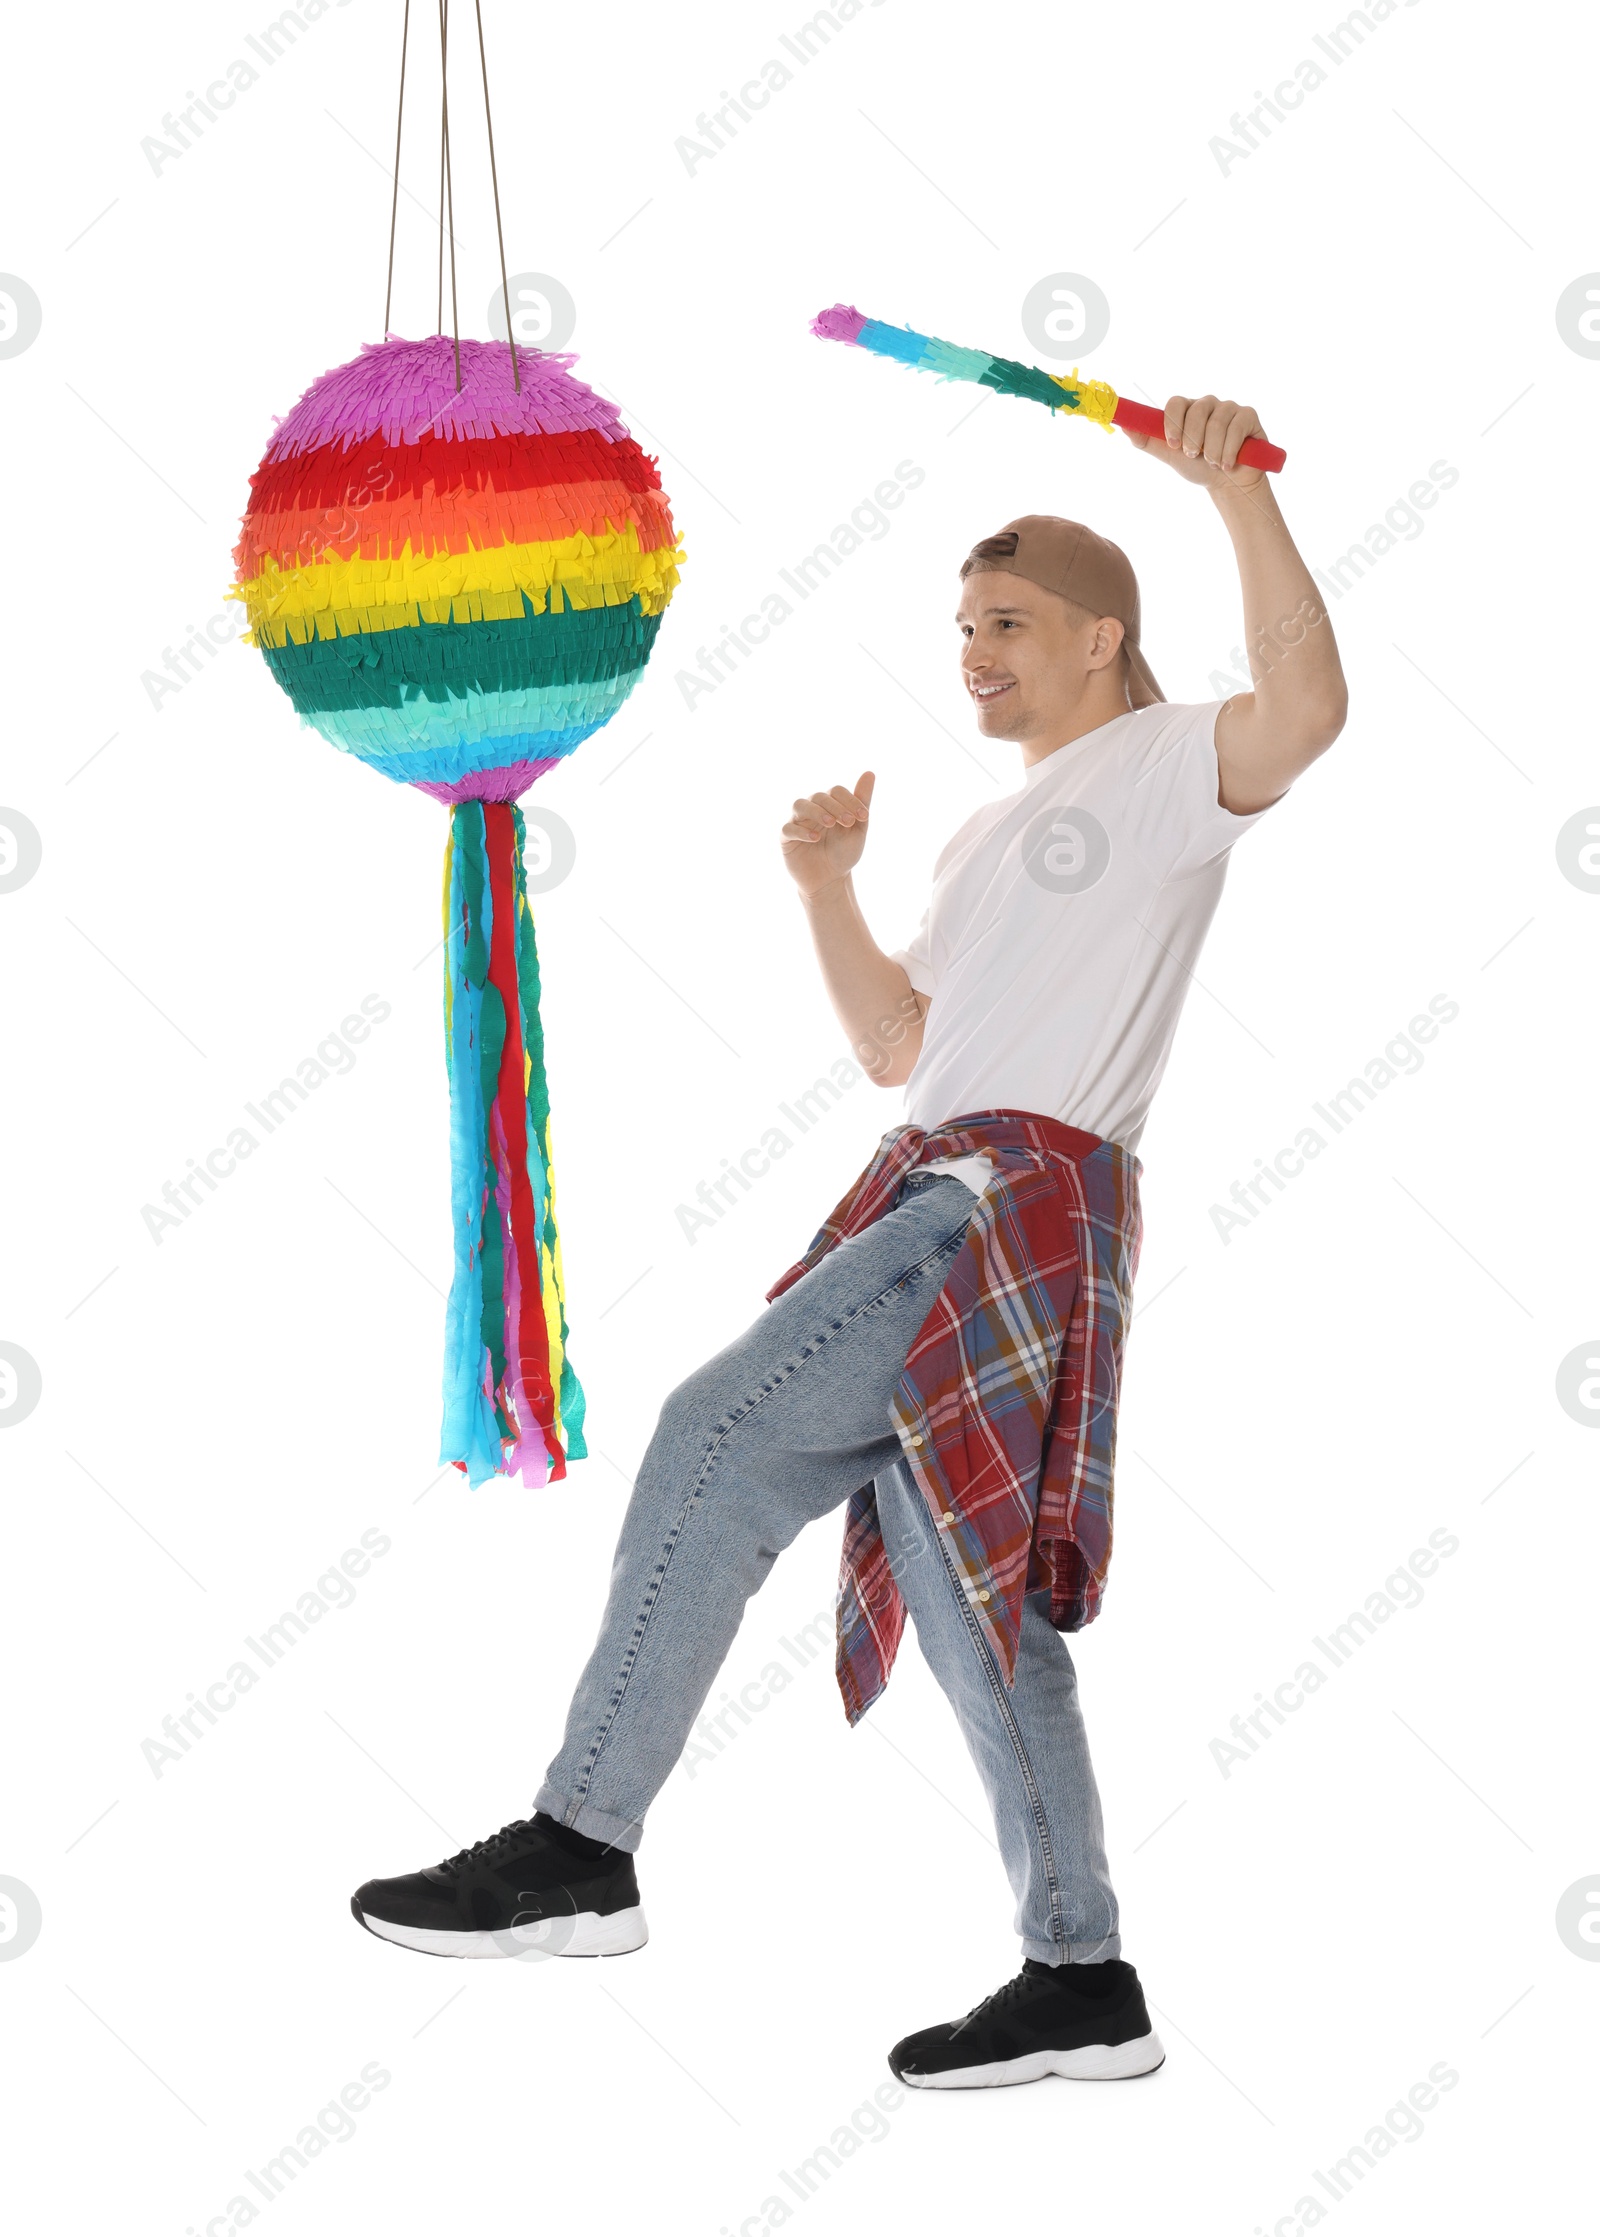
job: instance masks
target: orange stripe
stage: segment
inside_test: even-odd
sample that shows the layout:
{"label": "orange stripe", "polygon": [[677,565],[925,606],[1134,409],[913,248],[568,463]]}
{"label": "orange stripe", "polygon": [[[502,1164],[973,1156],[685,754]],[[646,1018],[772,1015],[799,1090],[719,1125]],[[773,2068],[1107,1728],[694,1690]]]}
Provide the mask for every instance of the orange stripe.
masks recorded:
{"label": "orange stripe", "polygon": [[560,541],[577,534],[596,537],[634,525],[641,551],[672,546],[675,534],[667,499],[661,491],[630,491],[619,481],[593,481],[498,491],[492,487],[438,493],[431,485],[421,494],[351,506],[297,508],[247,517],[236,553],[241,581],[258,573],[267,560],[283,570],[324,560],[389,560],[406,552],[431,557],[502,545]]}

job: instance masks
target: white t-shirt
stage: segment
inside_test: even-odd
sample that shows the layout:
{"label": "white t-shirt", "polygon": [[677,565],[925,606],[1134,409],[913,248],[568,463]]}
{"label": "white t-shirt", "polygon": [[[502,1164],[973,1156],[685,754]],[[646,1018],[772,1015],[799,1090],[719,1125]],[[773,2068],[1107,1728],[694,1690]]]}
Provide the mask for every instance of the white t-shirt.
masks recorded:
{"label": "white t-shirt", "polygon": [[[1038,1112],[1135,1149],[1170,1050],[1184,998],[1222,888],[1231,844],[1267,810],[1239,816],[1221,806],[1214,734],[1220,704],[1157,704],[1121,715],[1031,766],[1019,791],[980,809],[963,824],[936,859],[931,905],[910,945],[893,953],[918,991],[931,997],[919,1056],[905,1088],[905,1121],[930,1128],[962,1113],[1000,1107]],[[991,1168],[983,1158],[936,1161],[981,1192]]]}

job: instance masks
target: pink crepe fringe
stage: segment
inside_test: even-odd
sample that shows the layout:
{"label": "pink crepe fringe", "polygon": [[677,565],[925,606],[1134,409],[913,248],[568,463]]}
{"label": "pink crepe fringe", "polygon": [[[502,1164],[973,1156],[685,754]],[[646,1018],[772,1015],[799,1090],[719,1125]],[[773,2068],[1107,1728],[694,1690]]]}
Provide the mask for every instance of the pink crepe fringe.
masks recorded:
{"label": "pink crepe fringe", "polygon": [[[504,1274],[506,1369],[513,1413],[520,1426],[516,1440],[505,1451],[501,1472],[510,1478],[520,1475],[526,1488],[542,1488],[551,1478],[551,1451],[521,1370],[521,1329],[525,1302],[523,1273],[510,1215],[509,1162],[499,1104],[491,1114],[491,1132],[498,1174],[496,1196],[505,1243]],[[542,1289],[539,1268],[530,1269],[534,1310],[542,1314]]]}
{"label": "pink crepe fringe", "polygon": [[272,462],[339,441],[345,448],[377,433],[389,444],[415,443],[428,433],[441,438],[487,438],[515,432],[555,434],[594,430],[610,441],[626,437],[618,408],[569,372],[574,357],[519,348],[520,394],[514,386],[509,344],[462,339],[460,346],[462,388],[456,390],[454,344],[449,336],[412,341],[393,336],[381,344],[365,343],[358,358],[322,374],[281,421],[265,455]]}
{"label": "pink crepe fringe", "polygon": [[816,337],[854,344],[868,321],[866,316],[853,306],[840,304],[821,311],[811,324],[811,331]]}
{"label": "pink crepe fringe", "polygon": [[543,774],[557,765],[563,755],[539,759],[516,761],[497,768],[473,772],[453,783],[413,781],[414,788],[447,805],[467,800],[513,802]]}

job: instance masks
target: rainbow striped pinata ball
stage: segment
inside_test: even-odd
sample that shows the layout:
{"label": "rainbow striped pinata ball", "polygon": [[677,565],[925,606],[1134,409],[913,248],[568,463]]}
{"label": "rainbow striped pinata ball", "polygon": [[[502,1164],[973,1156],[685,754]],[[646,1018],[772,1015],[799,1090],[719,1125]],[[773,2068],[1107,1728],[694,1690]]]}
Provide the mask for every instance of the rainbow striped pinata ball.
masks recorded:
{"label": "rainbow striped pinata ball", "polygon": [[234,560],[251,636],[302,718],[337,748],[444,801],[510,801],[604,724],[627,696],[644,668],[683,557],[655,464],[629,435],[616,408],[569,372],[571,358],[519,349],[517,387],[509,344],[462,340],[458,391],[454,343],[440,336],[418,341],[390,338],[318,378],[281,423],[255,475]]}
{"label": "rainbow striped pinata ball", "polygon": [[608,720],[638,681],[677,582],[681,551],[655,466],[628,434],[615,408],[570,374],[570,358],[468,340],[454,342],[389,338],[315,381],[282,423],[254,477],[235,562],[252,638],[304,721],[342,751],[449,804],[442,942],[455,1266],[447,1308],[440,1455],[477,1483],[501,1474],[544,1485],[584,1455],[584,1397],[570,1358],[539,997],[540,974],[518,797]]}

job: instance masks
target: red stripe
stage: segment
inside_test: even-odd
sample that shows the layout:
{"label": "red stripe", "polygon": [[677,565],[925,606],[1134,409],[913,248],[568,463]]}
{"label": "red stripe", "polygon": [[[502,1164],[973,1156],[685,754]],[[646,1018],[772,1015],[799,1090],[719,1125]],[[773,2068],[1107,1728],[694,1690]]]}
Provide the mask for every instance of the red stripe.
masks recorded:
{"label": "red stripe", "polygon": [[[510,1220],[520,1274],[522,1307],[517,1338],[523,1382],[533,1403],[551,1462],[551,1481],[565,1476],[565,1458],[553,1429],[554,1409],[548,1336],[544,1319],[541,1270],[533,1191],[528,1172],[526,1081],[516,958],[516,885],[514,867],[515,831],[511,804],[491,801],[483,806],[493,912],[488,977],[502,998],[507,1023],[495,1096],[510,1164]],[[519,1422],[519,1429],[528,1432],[534,1424]]]}
{"label": "red stripe", "polygon": [[347,507],[357,512],[376,500],[419,496],[429,484],[442,491],[491,485],[504,490],[599,480],[620,481],[629,491],[660,489],[657,467],[632,438],[610,441],[591,429],[565,434],[446,440],[430,435],[417,444],[390,445],[379,433],[347,448],[335,443],[276,462],[264,461],[252,477],[247,517],[288,508]]}

